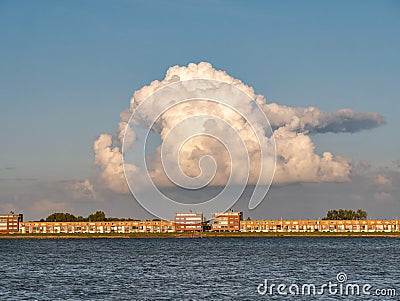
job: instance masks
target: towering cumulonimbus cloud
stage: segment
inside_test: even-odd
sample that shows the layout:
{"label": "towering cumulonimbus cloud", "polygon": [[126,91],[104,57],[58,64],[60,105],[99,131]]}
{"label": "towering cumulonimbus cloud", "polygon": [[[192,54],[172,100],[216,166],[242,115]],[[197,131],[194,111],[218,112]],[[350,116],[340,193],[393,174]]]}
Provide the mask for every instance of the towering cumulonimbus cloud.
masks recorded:
{"label": "towering cumulonimbus cloud", "polygon": [[[207,79],[220,81],[228,83],[242,90],[258,103],[268,118],[274,133],[277,161],[273,183],[280,185],[299,182],[344,182],[350,180],[352,169],[351,162],[348,158],[333,155],[329,152],[325,152],[321,155],[317,154],[311,138],[312,134],[354,132],[377,127],[385,123],[385,119],[377,113],[363,113],[355,112],[350,109],[344,109],[331,113],[325,112],[315,107],[301,108],[295,108],[267,102],[264,96],[256,94],[253,88],[234,78],[223,71],[214,69],[211,64],[205,62],[201,63],[170,67],[162,81],[155,80],[149,85],[143,87],[135,92],[130,102],[130,107],[119,115],[121,119],[118,125],[118,132],[114,134],[102,134],[94,143],[95,163],[100,169],[100,178],[108,188],[120,193],[124,193],[129,191],[124,175],[124,168],[131,173],[141,172],[139,167],[127,164],[123,165],[121,149],[125,134],[125,143],[133,144],[137,136],[127,125],[132,112],[149,96],[159,89],[171,83],[195,79]],[[222,106],[209,106],[201,102],[192,102],[167,110],[154,125],[154,131],[158,133],[163,141],[169,131],[188,114],[194,111],[204,114],[217,115],[222,119],[228,120],[235,130],[239,132],[249,149],[250,158],[255,167],[258,163],[257,147],[252,148],[256,141],[245,121],[234,113],[229,108]],[[207,137],[198,137],[186,143],[179,160],[182,169],[188,176],[196,176],[198,172],[198,161],[205,155],[214,153],[213,157],[217,164],[219,172],[211,184],[216,185],[224,185],[229,174],[229,156],[224,152],[215,154],[216,144]],[[155,157],[150,175],[156,182],[163,183],[159,178],[164,177],[160,160]],[[242,110],[247,110],[248,103],[238,103]],[[155,156],[160,154],[159,148]]]}

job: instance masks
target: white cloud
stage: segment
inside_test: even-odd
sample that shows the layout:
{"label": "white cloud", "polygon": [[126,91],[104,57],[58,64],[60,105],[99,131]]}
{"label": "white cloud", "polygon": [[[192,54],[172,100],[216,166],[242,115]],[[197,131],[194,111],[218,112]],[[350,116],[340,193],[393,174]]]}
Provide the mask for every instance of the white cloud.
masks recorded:
{"label": "white cloud", "polygon": [[67,183],[65,186],[66,190],[70,193],[75,200],[90,199],[94,199],[96,198],[96,194],[94,188],[95,187],[91,184],[89,179],[87,179],[83,181],[75,181],[71,183]]}
{"label": "white cloud", "polygon": [[[103,134],[94,142],[95,163],[100,169],[100,177],[106,187],[116,192],[125,193],[128,189],[125,179],[122,161],[121,147],[125,129],[131,113],[150,95],[155,91],[172,82],[201,78],[222,81],[233,85],[245,92],[259,104],[269,119],[274,132],[277,150],[277,163],[274,183],[279,184],[302,182],[346,182],[350,180],[352,169],[350,160],[342,156],[335,156],[328,151],[320,155],[315,152],[315,148],[309,134],[332,132],[355,132],[365,129],[370,129],[385,123],[385,119],[377,113],[358,113],[346,108],[332,113],[328,113],[314,107],[304,108],[293,108],[272,103],[267,103],[264,96],[255,94],[254,89],[246,85],[241,81],[230,76],[224,71],[214,69],[210,64],[205,62],[186,66],[175,66],[168,69],[164,79],[160,81],[156,80],[136,91],[131,100],[129,109],[121,113],[121,121],[118,126],[118,131],[117,135]],[[250,159],[253,169],[257,172],[259,146],[244,119],[228,108],[217,104],[212,106],[203,102],[188,102],[167,110],[153,128],[164,139],[169,131],[179,122],[192,113],[213,115],[228,121],[240,134],[249,149]],[[180,155],[179,160],[182,169],[187,175],[194,176],[199,172],[198,163],[201,157],[208,154],[212,155],[218,166],[218,173],[212,184],[221,186],[225,183],[230,171],[229,158],[223,151],[219,152],[216,144],[206,137],[200,138],[185,144]],[[151,173],[153,179],[159,182],[168,182],[159,179],[165,177],[158,158],[152,158],[151,162],[153,169]],[[138,186],[141,170],[138,166],[130,165],[124,165],[129,173],[138,173]],[[252,111],[247,102],[234,104],[243,110]],[[133,132],[128,132],[129,145],[134,143],[137,134]],[[268,143],[268,138],[263,136],[263,143]],[[255,178],[251,173],[250,183]],[[146,121],[146,115],[142,119]]]}
{"label": "white cloud", "polygon": [[388,187],[392,185],[392,180],[389,176],[381,174],[379,174],[375,177],[374,182],[379,186],[384,187]]}
{"label": "white cloud", "polygon": [[114,191],[123,193],[127,193],[129,190],[125,180],[122,161],[122,155],[119,147],[112,147],[112,136],[107,134],[102,134],[94,143],[95,160],[94,161],[96,165],[100,167],[100,176],[103,181],[108,188]]}
{"label": "white cloud", "polygon": [[292,132],[283,127],[275,131],[274,134],[276,140],[277,152],[277,162],[274,182],[281,184],[299,182],[345,182],[350,180],[351,170],[350,160],[339,156],[334,157],[329,151],[320,156],[314,152],[314,145],[310,137],[304,134]]}

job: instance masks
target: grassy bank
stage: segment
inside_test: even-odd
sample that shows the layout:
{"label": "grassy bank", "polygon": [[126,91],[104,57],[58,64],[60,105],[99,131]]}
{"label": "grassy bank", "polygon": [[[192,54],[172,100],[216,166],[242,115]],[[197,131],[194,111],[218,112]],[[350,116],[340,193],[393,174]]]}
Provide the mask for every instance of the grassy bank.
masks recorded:
{"label": "grassy bank", "polygon": [[278,232],[245,232],[247,233],[239,232],[204,232],[200,233],[102,233],[104,234],[96,233],[80,233],[70,234],[62,233],[54,234],[50,233],[30,234],[4,234],[0,235],[0,239],[74,239],[119,238],[219,238],[242,237],[387,237],[400,238],[400,232],[374,232],[376,233],[362,232],[358,233],[352,232],[340,232],[336,233],[326,232],[284,232],[286,233]]}

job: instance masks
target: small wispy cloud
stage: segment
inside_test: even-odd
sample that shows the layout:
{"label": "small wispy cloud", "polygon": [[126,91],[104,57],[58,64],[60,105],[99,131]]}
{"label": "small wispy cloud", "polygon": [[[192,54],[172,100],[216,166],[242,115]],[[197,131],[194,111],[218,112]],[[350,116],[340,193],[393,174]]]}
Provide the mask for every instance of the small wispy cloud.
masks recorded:
{"label": "small wispy cloud", "polygon": [[22,178],[16,177],[18,178],[0,178],[0,181],[11,181],[9,182],[13,181],[17,182],[22,181],[36,181],[39,179],[35,178]]}
{"label": "small wispy cloud", "polygon": [[379,174],[375,177],[374,182],[379,186],[384,187],[388,187],[392,185],[392,180],[389,176],[381,174]]}
{"label": "small wispy cloud", "polygon": [[77,200],[86,199],[94,199],[96,198],[96,194],[94,188],[89,179],[87,179],[83,181],[75,181],[67,183],[64,186],[68,193],[70,193],[73,199]]}
{"label": "small wispy cloud", "polygon": [[17,168],[8,166],[6,167],[0,167],[0,171],[7,171],[14,170]]}
{"label": "small wispy cloud", "polygon": [[393,201],[393,197],[390,193],[386,192],[378,192],[374,194],[374,198],[375,200],[384,202]]}

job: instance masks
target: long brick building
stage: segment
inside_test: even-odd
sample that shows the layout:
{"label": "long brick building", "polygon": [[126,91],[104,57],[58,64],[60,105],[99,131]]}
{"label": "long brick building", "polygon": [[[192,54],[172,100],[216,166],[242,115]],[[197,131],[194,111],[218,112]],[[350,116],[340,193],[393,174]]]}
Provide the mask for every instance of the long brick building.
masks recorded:
{"label": "long brick building", "polygon": [[[21,214],[0,214],[0,234],[17,233],[166,233],[196,231],[202,231],[200,227],[203,216],[198,213],[184,213],[176,215],[174,221],[155,220],[149,221],[112,221],[90,222],[23,222]],[[213,218],[211,222],[211,231],[220,232],[334,232],[400,232],[400,220],[243,220],[241,212],[228,211],[228,212],[213,214]]]}

